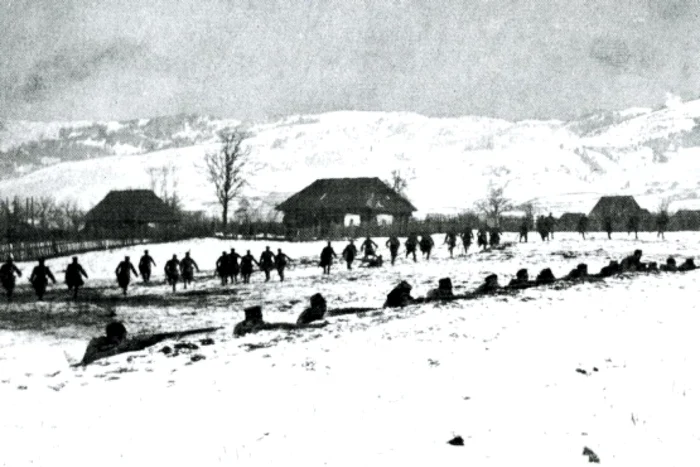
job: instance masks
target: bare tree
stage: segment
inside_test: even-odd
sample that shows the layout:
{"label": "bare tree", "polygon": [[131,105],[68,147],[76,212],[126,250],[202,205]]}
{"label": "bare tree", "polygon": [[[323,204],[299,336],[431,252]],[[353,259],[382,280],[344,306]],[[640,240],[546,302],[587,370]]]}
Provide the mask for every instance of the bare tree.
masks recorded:
{"label": "bare tree", "polygon": [[403,196],[408,186],[409,181],[415,178],[414,172],[410,169],[407,174],[402,174],[400,170],[392,170],[391,175],[389,180],[384,182],[397,193]]}
{"label": "bare tree", "polygon": [[236,198],[245,182],[244,170],[249,154],[249,148],[244,148],[243,144],[247,136],[243,132],[233,130],[233,132],[221,134],[221,147],[218,152],[205,154],[205,160],[208,179],[214,186],[218,202],[222,209],[222,229],[225,235],[227,228],[230,203]]}
{"label": "bare tree", "polygon": [[487,219],[492,219],[497,227],[500,225],[500,218],[502,213],[511,209],[512,207],[512,202],[504,194],[504,187],[498,187],[490,186],[487,197],[475,203],[475,208],[486,216]]}

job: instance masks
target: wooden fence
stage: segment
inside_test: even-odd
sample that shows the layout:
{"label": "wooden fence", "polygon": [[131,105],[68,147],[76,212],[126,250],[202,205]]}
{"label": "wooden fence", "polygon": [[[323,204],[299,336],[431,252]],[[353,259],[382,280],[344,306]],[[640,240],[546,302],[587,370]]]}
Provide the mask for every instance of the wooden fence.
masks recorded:
{"label": "wooden fence", "polygon": [[153,243],[155,240],[143,239],[104,239],[100,240],[68,241],[21,242],[0,244],[0,261],[11,255],[15,261],[32,261],[41,258],[51,258],[93,251],[108,250],[110,249],[143,244]]}

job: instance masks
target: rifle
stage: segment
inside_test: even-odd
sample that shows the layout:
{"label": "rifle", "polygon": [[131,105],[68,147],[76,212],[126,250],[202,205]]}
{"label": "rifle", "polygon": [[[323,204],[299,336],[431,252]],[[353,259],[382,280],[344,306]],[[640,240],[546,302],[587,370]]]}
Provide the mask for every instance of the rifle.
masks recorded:
{"label": "rifle", "polygon": [[197,334],[214,332],[224,328],[222,327],[209,327],[207,328],[201,328],[190,330],[159,333],[150,335],[135,336],[115,346],[105,349],[100,349],[91,354],[86,353],[81,362],[76,364],[71,365],[72,367],[85,366],[99,359],[105,358],[123,353],[143,350],[167,339],[178,339],[182,337]]}

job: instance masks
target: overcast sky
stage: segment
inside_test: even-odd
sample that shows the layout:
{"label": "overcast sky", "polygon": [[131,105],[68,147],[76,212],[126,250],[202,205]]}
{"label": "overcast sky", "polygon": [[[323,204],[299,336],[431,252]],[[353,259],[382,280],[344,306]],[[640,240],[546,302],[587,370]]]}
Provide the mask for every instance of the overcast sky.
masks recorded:
{"label": "overcast sky", "polygon": [[509,119],[540,118],[570,119],[595,110],[661,105],[670,93],[686,99],[700,96],[700,2],[694,0],[167,0],[0,0],[0,118],[43,120],[74,119],[122,119],[181,113],[203,113],[242,119],[260,119],[292,114],[344,110],[412,111],[432,116],[484,115]]}

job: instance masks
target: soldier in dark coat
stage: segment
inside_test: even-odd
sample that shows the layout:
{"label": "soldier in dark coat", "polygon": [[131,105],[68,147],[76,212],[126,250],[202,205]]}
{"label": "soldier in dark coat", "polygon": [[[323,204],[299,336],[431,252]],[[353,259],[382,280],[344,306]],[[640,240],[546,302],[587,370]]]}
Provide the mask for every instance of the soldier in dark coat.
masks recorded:
{"label": "soldier in dark coat", "polygon": [[284,281],[284,272],[288,263],[294,261],[284,253],[279,248],[277,253],[274,258],[275,267],[277,271],[280,278],[280,281]]}
{"label": "soldier in dark coat", "polygon": [[22,273],[15,265],[12,257],[9,257],[5,263],[0,267],[0,282],[7,293],[7,297],[11,300],[16,284],[16,278],[15,274],[21,277]]}
{"label": "soldier in dark coat", "polygon": [[568,281],[584,279],[588,277],[588,267],[586,263],[578,264],[576,268],[571,270],[568,275],[563,278],[563,279]]}
{"label": "soldier in dark coat", "polygon": [[123,290],[123,294],[126,295],[128,287],[130,282],[131,276],[132,271],[136,277],[138,277],[138,273],[131,262],[129,256],[126,256],[124,261],[120,262],[118,266],[115,271],[116,276],[119,287]]}
{"label": "soldier in dark coat", "polygon": [[414,262],[418,261],[417,260],[416,255],[416,249],[418,245],[418,239],[416,233],[410,233],[405,242],[406,258],[408,258],[412,254]]}
{"label": "soldier in dark coat", "polygon": [[636,272],[643,269],[641,262],[642,250],[635,250],[633,254],[623,259],[620,264],[620,270],[623,272]]}
{"label": "soldier in dark coat", "polygon": [[395,264],[395,260],[398,254],[398,251],[400,247],[400,240],[395,236],[393,235],[387,240],[386,245],[390,250],[391,264],[393,265]]}
{"label": "soldier in dark coat", "polygon": [[487,232],[485,228],[484,229],[483,227],[478,230],[477,235],[477,245],[478,247],[483,249],[484,250],[487,248],[488,244]]}
{"label": "soldier in dark coat", "polygon": [[527,219],[524,219],[519,228],[519,242],[523,242],[527,243],[528,241],[528,234],[529,228]]}
{"label": "soldier in dark coat", "polygon": [[491,229],[490,236],[490,244],[491,248],[498,247],[500,244],[500,239],[501,233],[499,227],[495,227]]}
{"label": "soldier in dark coat", "polygon": [[628,235],[633,232],[635,235],[635,240],[639,239],[638,238],[639,222],[639,218],[635,215],[631,215],[628,220],[627,227]]}
{"label": "soldier in dark coat", "polygon": [[509,288],[524,288],[530,285],[528,269],[523,268],[517,271],[515,279],[512,279],[508,285]]}
{"label": "soldier in dark coat", "polygon": [[442,300],[454,298],[453,289],[452,283],[450,278],[446,277],[439,280],[438,284],[438,288],[432,289],[428,292],[426,296],[426,300]]}
{"label": "soldier in dark coat", "polygon": [[323,319],[327,311],[327,306],[326,301],[320,293],[315,293],[310,299],[310,307],[304,310],[300,315],[297,320],[298,325],[308,324],[314,321],[319,321]]}
{"label": "soldier in dark coat", "polygon": [[470,226],[468,226],[462,234],[462,240],[465,253],[466,254],[468,254],[468,250],[471,245],[473,242],[473,232]]}
{"label": "soldier in dark coat", "polygon": [[270,279],[270,273],[274,266],[275,262],[275,254],[271,251],[269,246],[267,246],[265,251],[261,255],[259,261],[260,268],[265,274],[265,282],[268,282]]}
{"label": "soldier in dark coat", "polygon": [[419,245],[420,247],[421,253],[425,256],[427,260],[429,260],[432,249],[434,246],[434,242],[431,236],[424,234],[421,238]]}
{"label": "soldier in dark coat", "polygon": [[613,231],[613,221],[611,217],[610,216],[606,216],[603,220],[603,226],[606,233],[607,233],[608,239],[611,239],[611,234]]}
{"label": "soldier in dark coat", "polygon": [[193,282],[194,278],[194,274],[195,268],[198,273],[200,271],[197,264],[194,259],[190,257],[190,252],[186,252],[185,256],[180,263],[180,270],[185,290],[188,284]]}
{"label": "soldier in dark coat", "polygon": [[384,308],[391,307],[393,308],[398,307],[403,307],[413,302],[414,298],[410,294],[412,286],[405,281],[401,281],[387,296],[387,298],[383,306]]}
{"label": "soldier in dark coat", "polygon": [[551,212],[548,217],[547,217],[545,221],[545,225],[547,232],[549,236],[553,241],[554,237],[554,233],[556,222]]}
{"label": "soldier in dark coat", "polygon": [[577,231],[582,237],[585,241],[585,236],[587,231],[588,221],[588,220],[587,216],[583,215],[579,218],[577,225]]}
{"label": "soldier in dark coat", "polygon": [[656,221],[657,229],[657,238],[660,237],[665,240],[665,236],[664,234],[667,228],[669,221],[669,217],[666,211],[663,211],[658,214]]}
{"label": "soldier in dark coat", "polygon": [[247,253],[241,259],[240,268],[243,280],[243,283],[250,283],[250,278],[253,272],[253,264],[260,265],[251,254],[250,250],[247,250]]}
{"label": "soldier in dark coat", "polygon": [[73,290],[73,298],[77,300],[78,291],[79,287],[83,286],[84,284],[82,277],[88,278],[87,274],[83,268],[78,262],[78,257],[72,257],[72,263],[67,266],[65,273],[65,281],[69,291]]}
{"label": "soldier in dark coat", "polygon": [[361,250],[364,254],[365,259],[371,256],[375,256],[375,251],[377,247],[377,244],[372,240],[370,236],[367,236],[367,237],[364,241],[361,246]]}
{"label": "soldier in dark coat", "polygon": [[453,258],[453,253],[456,246],[457,240],[457,236],[455,232],[453,231],[449,231],[446,235],[443,244],[447,244],[449,253],[450,253],[450,257]]}
{"label": "soldier in dark coat", "polygon": [[346,262],[348,271],[352,269],[352,264],[358,253],[353,239],[351,239],[342,252],[342,256]]}
{"label": "soldier in dark coat", "polygon": [[171,259],[167,261],[164,267],[164,273],[166,278],[166,282],[172,286],[173,292],[175,292],[177,283],[180,277],[180,262],[177,257],[177,255],[173,255]]}
{"label": "soldier in dark coat", "polygon": [[228,256],[228,260],[226,270],[227,274],[230,279],[232,283],[236,284],[240,270],[239,259],[242,257],[232,248]]}
{"label": "soldier in dark coat", "polygon": [[672,257],[668,257],[665,264],[660,265],[660,270],[666,272],[677,272],[678,268],[677,267],[676,260]]}
{"label": "soldier in dark coat", "polygon": [[535,283],[537,285],[542,285],[551,284],[555,282],[556,278],[550,268],[542,269],[536,278]]}
{"label": "soldier in dark coat", "polygon": [[46,266],[44,258],[40,258],[39,263],[33,270],[29,280],[36,292],[38,299],[42,300],[47,288],[49,278],[55,285],[56,281],[55,278],[50,270],[48,266]]}
{"label": "soldier in dark coat", "polygon": [[330,274],[331,267],[333,262],[333,258],[338,258],[332,246],[330,241],[328,241],[327,246],[323,248],[320,257],[320,261],[319,265],[323,268],[323,274]]}
{"label": "soldier in dark coat", "polygon": [[548,241],[549,239],[549,232],[547,228],[545,216],[539,216],[536,222],[536,228],[541,237],[542,241]]}
{"label": "soldier in dark coat", "polygon": [[696,269],[696,265],[694,263],[694,259],[692,258],[687,258],[684,263],[679,266],[678,268],[678,272],[695,270]]}
{"label": "soldier in dark coat", "polygon": [[217,275],[221,278],[221,285],[226,285],[228,277],[227,272],[227,268],[229,260],[227,252],[223,251],[221,256],[217,259],[216,266],[216,271]]}
{"label": "soldier in dark coat", "polygon": [[608,265],[602,268],[598,276],[603,278],[612,276],[621,272],[619,263],[615,260],[611,260]]}
{"label": "soldier in dark coat", "polygon": [[145,249],[144,254],[140,259],[139,264],[139,271],[141,274],[144,283],[148,283],[150,281],[151,271],[151,266],[156,266],[154,259],[149,255],[149,251]]}
{"label": "soldier in dark coat", "polygon": [[491,274],[486,277],[484,281],[473,293],[476,294],[489,294],[494,292],[499,289],[500,289],[500,285],[498,283],[498,276],[495,274]]}

